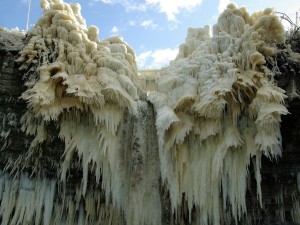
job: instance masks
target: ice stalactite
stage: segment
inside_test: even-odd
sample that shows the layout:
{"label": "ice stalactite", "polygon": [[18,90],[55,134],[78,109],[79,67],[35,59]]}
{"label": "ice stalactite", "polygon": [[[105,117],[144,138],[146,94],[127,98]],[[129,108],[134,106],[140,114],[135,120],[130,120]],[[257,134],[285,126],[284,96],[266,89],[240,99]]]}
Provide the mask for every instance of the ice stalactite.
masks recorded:
{"label": "ice stalactite", "polygon": [[[67,184],[62,185],[55,177],[51,180],[44,178],[34,178],[20,172],[17,177],[11,177],[7,172],[0,175],[0,214],[3,224],[17,224],[12,222],[18,221],[18,224],[38,225],[38,224],[67,225],[79,224],[86,225],[101,224],[118,225],[130,224],[135,225],[146,224],[161,225],[161,211],[159,187],[159,171],[157,141],[154,120],[154,114],[149,103],[138,101],[137,115],[132,115],[126,112],[117,132],[115,148],[107,150],[107,157],[97,158],[103,163],[101,174],[104,180],[102,184],[91,182],[87,186],[79,180],[71,184],[75,190],[64,192],[69,181],[66,177]],[[77,128],[75,134],[81,140],[86,147],[78,146],[78,151],[89,151],[89,144],[97,141],[92,132],[80,125],[82,130],[80,134]],[[89,174],[91,170],[97,177],[97,169],[89,170]],[[87,170],[86,165],[82,164],[83,171]],[[82,190],[87,189],[84,195]],[[104,173],[110,173],[107,177]],[[27,204],[21,204],[24,200]],[[85,154],[81,152],[77,154]]]}
{"label": "ice stalactite", "polygon": [[[28,42],[17,60],[24,75],[26,90],[21,96],[27,103],[27,111],[21,120],[23,132],[33,137],[26,160],[32,156],[34,151],[45,151],[42,147],[49,137],[50,126],[55,126],[64,145],[64,150],[57,173],[58,180],[41,179],[37,173],[35,180],[18,171],[14,179],[2,172],[0,178],[0,215],[3,224],[95,224],[160,225],[162,221],[161,200],[163,191],[170,197],[170,224],[194,224],[209,225],[238,223],[246,214],[246,198],[248,167],[252,164],[257,184],[257,198],[262,206],[261,175],[261,157],[264,155],[272,159],[281,155],[281,139],[280,128],[281,116],[288,113],[284,103],[284,91],[275,85],[273,74],[265,65],[268,58],[278,54],[277,44],[284,43],[284,32],[279,20],[270,9],[249,15],[245,8],[238,8],[232,4],[221,14],[211,36],[209,26],[199,29],[190,28],[185,43],[180,46],[177,58],[154,79],[142,80],[137,78],[135,53],[119,35],[100,41],[98,28],[94,26],[87,27],[84,18],[80,15],[80,4],[68,4],[60,0],[40,0],[44,13],[27,37]],[[79,166],[82,178],[75,187],[75,193],[65,193],[72,169]],[[143,84],[147,87],[147,82],[152,84],[149,90],[158,89],[147,97],[157,111],[155,119],[150,103],[141,100],[146,94],[141,91]],[[295,200],[292,211],[293,220],[298,221],[299,203]],[[284,220],[284,211],[277,211],[278,215]],[[251,223],[251,215],[243,221]],[[160,180],[164,185],[160,190]]]}
{"label": "ice stalactite", "polygon": [[217,24],[213,27],[214,35],[210,37],[208,28],[194,30],[190,29],[185,44],[181,45],[179,53],[177,57],[164,72],[158,83],[158,91],[150,94],[148,98],[156,108],[157,116],[156,124],[159,141],[159,151],[162,179],[170,194],[172,211],[179,216],[181,210],[187,205],[191,222],[191,213],[195,208],[198,224],[219,224],[224,220],[224,212],[230,211],[234,221],[238,222],[246,213],[246,196],[248,169],[251,159],[255,168],[255,175],[257,183],[257,197],[261,204],[262,195],[260,186],[261,178],[260,171],[262,154],[272,159],[281,155],[280,116],[288,113],[284,103],[285,96],[284,91],[276,86],[272,72],[264,65],[267,57],[276,55],[279,50],[275,46],[284,42],[284,31],[278,19],[270,9],[249,15],[244,7],[239,9],[231,3],[220,16]]}
{"label": "ice stalactite", "polygon": [[0,177],[0,201],[1,203],[0,208],[2,223],[0,223],[4,225],[9,224],[43,224],[48,225],[52,224],[51,219],[53,209],[56,181],[54,180],[43,179],[33,180],[28,177],[28,175],[24,174],[19,175],[17,178],[12,179],[6,174],[1,172]]}
{"label": "ice stalactite", "polygon": [[[78,156],[82,171],[82,187],[78,193],[88,202],[88,194],[89,173],[93,172],[96,183],[102,187],[105,193],[105,202],[121,217],[123,213],[128,224],[136,225],[140,224],[155,225],[160,224],[160,215],[158,181],[159,177],[157,162],[156,144],[149,145],[151,141],[144,136],[139,139],[140,135],[146,135],[137,128],[131,128],[129,123],[126,129],[136,133],[137,141],[133,140],[130,132],[128,136],[128,142],[122,143],[126,121],[130,116],[135,117],[148,108],[137,102],[142,91],[136,87],[136,77],[137,73],[135,53],[121,36],[115,35],[102,41],[98,40],[99,30],[94,26],[86,27],[86,23],[80,13],[80,4],[67,4],[61,0],[42,0],[41,3],[44,13],[29,34],[29,42],[21,52],[17,62],[22,64],[20,68],[26,72],[24,76],[27,89],[21,96],[27,103],[28,109],[22,120],[22,129],[26,134],[34,136],[29,152],[40,146],[47,138],[48,123],[54,123],[59,131],[59,138],[64,141],[65,147],[63,158],[59,172],[61,180],[65,186],[68,181],[68,173],[74,162],[74,156]],[[83,221],[89,216],[83,215],[93,209],[75,206],[70,200],[69,210],[70,214],[66,219],[66,224],[73,224],[78,215],[78,221]],[[112,222],[111,215],[107,215],[105,220],[99,222],[107,224],[117,224]],[[61,224],[64,220],[61,216],[54,220],[52,215],[51,220],[53,224]],[[96,220],[90,223],[86,221],[78,224],[96,224]],[[132,144],[138,145],[137,150]],[[128,118],[123,117],[126,112]],[[138,163],[132,164],[130,160]]]}
{"label": "ice stalactite", "polygon": [[123,224],[122,219],[111,204],[105,204],[101,198],[102,192],[100,191],[87,193],[85,197],[85,202],[82,201],[80,193],[80,188],[76,190],[75,196],[69,195],[64,196],[62,195],[58,196],[57,184],[56,179],[51,179],[43,178],[33,179],[26,174],[22,173],[12,179],[7,173],[1,173],[0,178],[0,201],[1,225],[16,224],[38,225],[42,224],[47,225],[54,225],[58,224],[63,225],[70,225],[77,224],[81,225],[88,224]]}
{"label": "ice stalactite", "polygon": [[297,223],[298,225],[300,222],[300,204],[299,199],[295,199],[293,203],[292,210],[291,209],[291,214],[293,222]]}

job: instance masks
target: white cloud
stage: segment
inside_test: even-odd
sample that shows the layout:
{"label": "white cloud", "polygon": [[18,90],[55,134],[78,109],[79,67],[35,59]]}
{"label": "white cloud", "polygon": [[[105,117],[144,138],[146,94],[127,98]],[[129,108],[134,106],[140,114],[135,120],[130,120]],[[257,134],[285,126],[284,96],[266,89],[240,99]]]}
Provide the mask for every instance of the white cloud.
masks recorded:
{"label": "white cloud", "polygon": [[118,27],[114,26],[113,27],[111,30],[111,33],[118,33],[119,31]]}
{"label": "white cloud", "polygon": [[145,52],[144,52],[137,56],[137,61],[138,67],[143,68],[145,66],[146,62],[151,55],[152,53],[152,51],[147,51]]}
{"label": "white cloud", "polygon": [[219,0],[218,8],[218,12],[221,13],[225,10],[227,6],[231,1],[229,0]]}
{"label": "white cloud", "polygon": [[99,0],[102,2],[106,4],[113,4],[117,2],[114,0]]}
{"label": "white cloud", "polygon": [[124,8],[125,6],[126,11],[146,11],[147,8],[146,8],[145,4],[141,4],[132,2],[125,1]]}
{"label": "white cloud", "polygon": [[137,56],[138,68],[141,69],[159,69],[163,67],[168,65],[170,61],[175,59],[175,58],[178,53],[178,48],[174,49],[167,48],[165,49],[158,49],[154,51],[146,51]]}
{"label": "white cloud", "polygon": [[118,4],[123,6],[126,10],[127,11],[145,11],[146,9],[146,5],[141,3],[136,3],[135,1],[131,0],[93,0],[91,1],[97,2],[101,2],[105,4]]}
{"label": "white cloud", "polygon": [[135,26],[136,25],[136,21],[132,20],[128,22],[128,25],[131,26]]}
{"label": "white cloud", "polygon": [[158,25],[157,24],[152,21],[154,20],[145,20],[141,22],[141,25],[142,27],[154,29],[158,27]]}
{"label": "white cloud", "polygon": [[201,4],[203,0],[143,0],[142,2],[138,2],[134,0],[92,0],[90,1],[97,2],[101,2],[105,4],[118,4],[123,6],[126,10],[127,11],[146,11],[148,7],[154,6],[159,8],[159,12],[167,14],[166,15],[168,20],[171,21],[176,21],[176,15],[180,13],[184,10],[188,10],[189,11],[193,9]]}
{"label": "white cloud", "polygon": [[149,5],[159,6],[159,11],[166,14],[169,21],[175,21],[176,19],[176,14],[179,14],[181,10],[191,10],[200,5],[202,5],[201,4],[203,0],[146,0],[146,3]]}
{"label": "white cloud", "polygon": [[153,62],[149,66],[153,68],[160,68],[163,66],[164,66],[168,65],[170,61],[175,59],[175,58],[178,53],[178,48],[174,49],[166,48],[168,49],[159,49],[153,52],[154,53],[150,56],[154,59]]}

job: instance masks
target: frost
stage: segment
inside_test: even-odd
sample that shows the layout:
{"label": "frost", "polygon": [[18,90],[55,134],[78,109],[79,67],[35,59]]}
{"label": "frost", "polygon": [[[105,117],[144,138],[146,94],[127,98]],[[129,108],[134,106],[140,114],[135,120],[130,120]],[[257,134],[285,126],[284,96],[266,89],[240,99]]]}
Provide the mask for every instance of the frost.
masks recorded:
{"label": "frost", "polygon": [[[21,52],[17,61],[24,72],[26,90],[21,96],[27,103],[27,111],[21,119],[22,129],[26,134],[35,136],[28,151],[28,157],[46,141],[50,122],[55,125],[64,144],[64,150],[58,175],[63,187],[67,188],[69,171],[76,165],[82,169],[82,180],[74,195],[56,194],[56,181],[38,178],[34,180],[22,173],[12,180],[6,173],[0,175],[0,188],[2,224],[53,224],[99,224],[160,225],[162,221],[161,192],[166,191],[170,198],[171,212],[175,219],[174,223],[183,224],[185,219],[204,225],[238,223],[246,213],[246,195],[248,171],[248,165],[253,164],[257,186],[257,197],[262,207],[261,176],[261,156],[275,158],[281,155],[281,139],[280,128],[281,116],[289,113],[284,105],[285,92],[274,84],[274,74],[265,66],[266,58],[277,54],[277,44],[284,43],[284,32],[279,20],[270,9],[249,15],[244,7],[238,9],[233,3],[221,14],[211,36],[209,26],[199,29],[190,28],[185,43],[179,47],[179,53],[175,60],[156,77],[137,76],[135,53],[121,36],[116,35],[99,41],[99,29],[94,26],[88,27],[80,12],[80,4],[67,4],[61,0],[41,0],[41,6],[44,10],[43,15],[28,35],[28,43]],[[152,115],[151,106],[145,101],[139,101],[147,95],[141,89],[148,91],[158,90],[149,94],[148,99],[156,109],[156,118]],[[299,204],[295,201],[292,214],[294,221],[298,221]],[[91,192],[90,183],[100,189]],[[278,214],[284,219],[283,212],[279,210]],[[163,185],[160,190],[160,177]]]}
{"label": "frost", "polygon": [[[158,200],[158,186],[152,185],[153,181],[143,181],[140,185],[134,181],[125,183],[124,179],[130,180],[131,173],[124,174],[129,163],[123,156],[121,141],[124,127],[124,113],[128,112],[133,116],[138,115],[138,91],[136,84],[137,71],[135,53],[121,36],[113,36],[101,41],[99,39],[99,29],[94,26],[87,27],[84,18],[80,15],[80,4],[69,4],[59,0],[41,0],[41,6],[45,11],[29,34],[29,42],[21,52],[19,57],[16,61],[21,64],[20,70],[25,70],[26,90],[21,97],[27,102],[28,110],[21,120],[23,131],[29,135],[35,135],[28,152],[34,152],[47,138],[48,124],[53,121],[59,131],[59,137],[66,143],[60,170],[60,179],[65,186],[68,181],[67,175],[74,162],[72,162],[73,156],[77,154],[82,170],[82,187],[79,192],[79,196],[89,199],[88,186],[89,173],[93,167],[95,182],[101,184],[106,195],[107,206],[112,201],[113,207],[125,213],[128,224],[159,224],[160,218],[160,209],[150,209]],[[68,211],[67,223],[73,224],[77,212],[79,212],[78,224],[84,224],[93,206],[87,205],[85,209],[81,205],[78,209],[70,199]],[[52,212],[53,199],[49,199],[52,195],[44,199],[50,205],[44,212],[44,224],[52,224],[55,217],[56,211]],[[13,223],[22,222],[23,215],[31,205],[19,207],[16,202],[16,213],[13,219]],[[35,200],[26,194],[21,201],[25,201],[29,204],[35,204]],[[150,168],[143,173],[139,170],[140,176],[152,175]],[[147,148],[143,148],[142,157],[147,159]],[[153,200],[142,201],[142,197],[153,196]],[[130,204],[132,199],[140,200],[140,204]],[[153,179],[157,182],[159,173],[155,172]],[[142,190],[139,194],[135,194],[135,189],[130,190],[133,185],[138,191]],[[144,216],[138,212],[142,210],[150,213]],[[63,218],[58,217],[55,223],[59,225]],[[143,162],[141,166],[147,165],[148,162]],[[133,205],[129,209],[126,204]]]}
{"label": "frost", "polygon": [[261,178],[260,171],[262,154],[274,159],[281,155],[281,136],[279,127],[281,116],[289,113],[283,103],[285,98],[284,91],[274,85],[273,73],[265,67],[266,57],[277,53],[276,44],[284,43],[284,32],[279,20],[270,9],[249,16],[245,8],[238,9],[235,5],[229,4],[226,10],[222,13],[213,29],[214,36],[210,37],[209,28],[189,29],[185,44],[180,45],[178,57],[166,68],[158,82],[158,91],[149,94],[148,99],[155,106],[157,114],[156,122],[157,132],[159,139],[159,150],[162,178],[170,193],[172,209],[176,215],[187,204],[189,215],[195,207],[197,220],[202,224],[222,224],[222,215],[229,210],[236,223],[246,214],[246,196],[248,170],[251,160],[254,165],[257,184],[257,197],[262,205],[262,195],[260,186]]}
{"label": "frost", "polygon": [[24,44],[25,32],[23,31],[20,32],[18,28],[15,28],[10,30],[6,28],[0,28],[1,33],[0,40],[3,46],[1,47],[13,50],[14,49],[19,50],[23,48],[24,46]]}
{"label": "frost", "polygon": [[51,180],[43,179],[33,180],[29,178],[27,174],[22,174],[18,177],[12,180],[7,174],[0,172],[0,203],[1,201],[0,209],[2,220],[2,225],[11,224],[36,224],[34,225],[42,224],[49,225],[52,214],[55,190],[55,180]]}

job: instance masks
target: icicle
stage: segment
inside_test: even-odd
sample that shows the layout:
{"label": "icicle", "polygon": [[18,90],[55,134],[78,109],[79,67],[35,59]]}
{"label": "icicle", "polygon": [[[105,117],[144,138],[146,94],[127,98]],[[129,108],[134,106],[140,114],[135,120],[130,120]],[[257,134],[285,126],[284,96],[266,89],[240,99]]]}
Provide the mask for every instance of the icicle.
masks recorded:
{"label": "icicle", "polygon": [[[138,84],[135,53],[118,34],[99,42],[99,29],[93,26],[88,27],[80,14],[80,4],[68,4],[60,0],[40,0],[44,13],[31,32],[29,43],[21,52],[18,61],[23,69],[30,69],[36,73],[26,79],[27,90],[21,96],[28,104],[28,110],[22,119],[22,130],[29,135],[34,135],[30,151],[46,140],[49,120],[59,129],[59,136],[65,143],[60,178],[65,186],[68,181],[67,174],[74,164],[82,168],[82,186],[78,187],[75,200],[70,196],[64,196],[63,202],[55,200],[56,184],[54,180],[32,180],[22,174],[18,179],[12,180],[1,174],[0,178],[1,216],[3,225],[30,223],[50,225],[55,224],[120,224],[124,213],[127,225],[160,225],[161,215],[158,178],[159,174],[170,195],[171,209],[178,223],[183,223],[186,215],[193,224],[192,212],[195,208],[196,221],[202,225],[222,224],[222,214],[229,212],[237,224],[246,211],[247,170],[251,160],[254,166],[257,185],[257,196],[262,206],[261,179],[261,156],[276,157],[281,155],[281,138],[279,126],[282,116],[289,113],[283,104],[286,97],[281,89],[274,85],[272,78],[265,68],[266,57],[277,53],[276,44],[284,43],[284,31],[278,19],[271,10],[249,15],[245,8],[238,9],[234,4],[229,4],[214,27],[214,37],[210,37],[208,25],[201,29],[189,29],[185,43],[180,46],[178,56],[155,82],[157,93],[150,93],[148,98],[154,106],[157,114],[156,121],[157,137],[153,137],[154,127],[148,104],[137,101],[140,88]],[[99,194],[89,192],[89,173],[93,173],[97,184],[101,181],[101,187],[105,193],[105,207],[100,201]],[[292,214],[294,221],[299,221],[299,204],[295,201]],[[76,162],[72,161],[74,154],[80,159]]]}
{"label": "icicle", "polygon": [[293,202],[293,207],[291,211],[291,214],[293,222],[298,223],[299,225],[300,221],[300,204],[298,199]]}
{"label": "icicle", "polygon": [[[157,112],[156,124],[159,143],[159,151],[162,179],[170,193],[171,207],[179,222],[183,219],[181,210],[185,209],[185,201],[187,202],[189,216],[194,208],[199,208],[195,215],[200,224],[218,224],[223,223],[222,216],[230,207],[233,220],[238,223],[246,212],[246,194],[248,169],[251,159],[255,169],[255,176],[257,184],[257,196],[262,207],[261,176],[261,158],[263,154],[268,157],[275,158],[281,155],[281,136],[279,126],[281,116],[289,113],[283,104],[285,97],[283,90],[274,85],[273,79],[264,67],[265,57],[269,54],[276,54],[275,44],[284,42],[283,30],[277,17],[273,15],[273,11],[269,10],[250,16],[244,8],[239,9],[233,4],[229,4],[227,8],[220,16],[217,23],[214,27],[214,35],[211,39],[203,29],[194,30],[190,28],[185,43],[180,46],[178,56],[168,67],[163,70],[161,78],[157,82],[157,92],[149,93],[148,100],[152,102]],[[262,42],[265,49],[260,48]],[[222,192],[223,200],[219,199]]]}
{"label": "icicle", "polygon": [[47,181],[46,184],[47,185],[44,198],[44,210],[43,223],[44,225],[48,225],[51,224],[52,215],[53,207],[55,192],[56,181],[54,180],[50,180],[52,181]]}
{"label": "icicle", "polygon": [[297,175],[297,184],[298,190],[300,193],[300,172],[298,172]]}

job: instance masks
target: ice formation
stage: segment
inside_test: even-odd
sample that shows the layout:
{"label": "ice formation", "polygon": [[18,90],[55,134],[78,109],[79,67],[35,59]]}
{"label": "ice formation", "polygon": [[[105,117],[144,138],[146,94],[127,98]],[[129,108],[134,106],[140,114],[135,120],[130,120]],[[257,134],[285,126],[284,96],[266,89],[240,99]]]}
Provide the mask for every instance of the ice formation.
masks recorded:
{"label": "ice formation", "polygon": [[[23,62],[21,69],[32,68],[25,74],[27,90],[22,94],[22,98],[28,102],[28,111],[22,119],[23,127],[27,134],[36,135],[31,148],[44,141],[46,136],[45,124],[51,121],[56,121],[60,129],[60,137],[65,140],[65,158],[62,173],[62,178],[64,182],[72,154],[77,151],[81,158],[84,170],[84,194],[86,189],[87,177],[87,167],[90,161],[96,164],[96,176],[99,180],[102,155],[107,157],[107,147],[115,144],[115,137],[125,109],[129,110],[132,114],[137,114],[137,106],[135,101],[138,97],[136,88],[132,81],[136,73],[135,55],[132,49],[124,42],[120,36],[114,36],[102,41],[98,40],[99,29],[94,26],[86,27],[85,20],[80,16],[80,4],[68,4],[59,0],[53,1],[41,1],[41,6],[44,10],[43,15],[29,35],[31,36],[29,43],[22,52],[18,62]],[[104,147],[99,150],[100,144]]]}
{"label": "ice formation", "polygon": [[54,202],[55,202],[54,196],[56,183],[54,179],[52,180],[45,179],[34,181],[25,174],[20,175],[18,178],[12,179],[6,174],[3,174],[0,170],[0,198],[1,204],[0,208],[1,214],[2,224],[38,224],[51,225],[50,220],[52,212]]}
{"label": "ice formation", "polygon": [[[95,181],[102,187],[106,194],[107,206],[111,202],[120,215],[124,213],[128,224],[159,224],[157,218],[160,218],[160,209],[153,208],[152,200],[144,202],[145,191],[152,191],[147,196],[158,195],[158,186],[151,183],[158,183],[150,179],[146,181],[142,178],[130,181],[132,172],[128,172],[130,165],[126,160],[129,156],[124,158],[126,151],[131,146],[123,146],[121,141],[125,131],[121,129],[125,126],[123,120],[125,111],[134,116],[140,113],[143,104],[138,102],[138,90],[135,85],[137,72],[135,53],[121,37],[116,35],[100,41],[98,28],[94,26],[87,27],[85,21],[80,13],[80,4],[67,4],[61,0],[41,0],[41,6],[45,11],[29,35],[29,42],[21,52],[17,62],[22,63],[20,69],[26,71],[24,77],[27,90],[20,96],[27,102],[28,110],[22,119],[23,129],[26,133],[35,137],[31,144],[29,152],[35,151],[47,138],[48,124],[53,121],[59,131],[59,137],[66,143],[61,168],[59,172],[61,181],[66,185],[68,172],[72,165],[72,159],[77,155],[82,168],[82,188],[79,194],[87,198],[89,172],[93,171]],[[140,177],[146,173],[158,179],[158,175],[154,166],[150,166],[148,171],[139,170]],[[147,156],[148,152],[143,152],[142,147],[138,152],[142,158],[149,161],[142,164],[146,166],[152,161]],[[149,214],[143,217],[139,210],[146,210]],[[138,199],[140,203],[130,204],[133,199]],[[101,223],[109,224],[109,218]],[[140,197],[133,188],[138,189]],[[151,211],[155,212],[159,211],[151,216]],[[152,208],[146,208],[147,203]],[[58,220],[56,224],[62,224]],[[129,203],[132,207],[127,207]]]}
{"label": "ice formation", "polygon": [[[112,36],[102,41],[98,40],[99,30],[94,26],[87,27],[80,13],[80,4],[67,4],[61,0],[40,0],[44,13],[28,36],[28,43],[22,51],[18,60],[24,73],[26,90],[21,96],[27,103],[28,109],[21,122],[23,131],[34,136],[28,152],[34,152],[47,140],[48,124],[55,124],[65,145],[61,166],[57,172],[64,187],[68,182],[68,173],[76,159],[82,170],[82,183],[77,190],[74,199],[66,195],[57,200],[55,196],[55,182],[38,178],[34,182],[22,173],[12,180],[5,174],[0,175],[0,188],[2,224],[11,224],[16,221],[21,224],[64,224],[98,224],[159,225],[162,220],[160,178],[166,191],[170,195],[171,213],[175,215],[175,224],[184,224],[186,217],[192,224],[228,224],[239,221],[246,213],[246,196],[248,167],[253,162],[257,184],[257,196],[261,204],[260,171],[262,154],[272,159],[281,155],[280,117],[288,112],[284,104],[284,91],[275,85],[272,71],[265,66],[267,58],[278,54],[277,44],[284,43],[284,32],[281,24],[271,9],[249,15],[245,8],[238,8],[232,4],[221,14],[210,37],[208,25],[201,29],[189,29],[186,42],[180,46],[177,58],[165,69],[157,84],[157,91],[149,94],[148,99],[154,106],[157,115],[155,124],[146,112],[151,110],[147,102],[138,100],[145,95],[139,86],[137,75],[135,53],[120,36]],[[90,178],[98,185],[98,191],[89,191]],[[296,213],[299,208],[298,203],[293,206],[295,220],[299,220]],[[6,199],[6,190],[11,199]],[[101,204],[103,194],[105,205]],[[27,201],[23,206],[19,201]]]}
{"label": "ice formation", "polygon": [[233,221],[238,222],[246,212],[246,196],[248,169],[251,159],[255,168],[255,173],[257,184],[257,196],[261,204],[262,193],[260,187],[261,176],[260,171],[262,154],[272,159],[281,155],[280,116],[289,113],[284,105],[285,94],[283,90],[277,87],[274,81],[272,72],[265,66],[266,58],[273,56],[278,52],[276,45],[284,42],[284,30],[278,19],[270,8],[249,16],[245,8],[237,8],[234,4],[230,4],[220,16],[217,23],[213,28],[214,35],[210,38],[208,26],[201,29],[189,29],[186,43],[180,46],[180,51],[177,57],[164,72],[158,83],[158,91],[150,94],[148,98],[154,105],[157,113],[156,124],[159,142],[159,152],[162,181],[170,193],[172,211],[180,218],[187,211],[191,222],[192,210],[196,210],[197,220],[200,225],[213,224],[217,225],[224,221],[228,212],[232,215]]}

